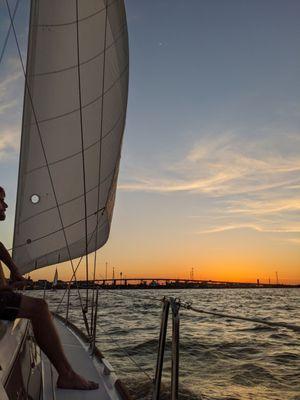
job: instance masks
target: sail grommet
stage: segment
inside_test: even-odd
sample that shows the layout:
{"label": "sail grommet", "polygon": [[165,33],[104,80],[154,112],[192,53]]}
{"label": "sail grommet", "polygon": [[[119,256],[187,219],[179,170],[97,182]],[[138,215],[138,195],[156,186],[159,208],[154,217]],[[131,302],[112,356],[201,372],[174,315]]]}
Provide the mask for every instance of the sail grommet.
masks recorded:
{"label": "sail grommet", "polygon": [[34,204],[36,204],[40,202],[40,196],[36,194],[34,194],[30,197],[30,201]]}

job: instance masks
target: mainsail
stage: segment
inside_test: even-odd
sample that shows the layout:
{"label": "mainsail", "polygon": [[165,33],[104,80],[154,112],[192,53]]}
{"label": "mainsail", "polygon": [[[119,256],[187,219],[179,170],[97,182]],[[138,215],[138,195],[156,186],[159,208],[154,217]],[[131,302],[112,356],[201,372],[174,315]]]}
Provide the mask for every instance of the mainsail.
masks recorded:
{"label": "mainsail", "polygon": [[98,249],[107,242],[112,217],[120,156],[126,113],[128,89],[128,39],[124,0],[32,0],[30,22],[19,173],[13,249],[13,258],[23,274],[37,268],[79,257]]}

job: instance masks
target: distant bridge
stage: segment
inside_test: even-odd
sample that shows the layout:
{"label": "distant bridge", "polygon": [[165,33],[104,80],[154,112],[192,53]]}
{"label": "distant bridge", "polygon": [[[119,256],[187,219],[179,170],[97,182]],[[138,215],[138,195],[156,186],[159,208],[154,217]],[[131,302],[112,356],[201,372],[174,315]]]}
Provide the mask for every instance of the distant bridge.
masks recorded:
{"label": "distant bridge", "polygon": [[[95,282],[101,285],[106,285],[108,284],[118,286],[122,285],[126,286],[129,284],[137,284],[141,285],[145,284],[149,285],[150,284],[154,285],[157,284],[162,285],[181,284],[186,285],[190,284],[191,285],[195,284],[204,285],[230,285],[232,286],[237,285],[241,286],[242,285],[257,285],[257,283],[253,283],[222,281],[207,280],[195,279],[168,278],[151,278],[147,277],[143,278],[128,278],[118,277],[120,278],[100,279],[95,280]],[[89,281],[89,285],[93,283],[93,281]],[[86,283],[86,281],[81,281],[81,283]]]}

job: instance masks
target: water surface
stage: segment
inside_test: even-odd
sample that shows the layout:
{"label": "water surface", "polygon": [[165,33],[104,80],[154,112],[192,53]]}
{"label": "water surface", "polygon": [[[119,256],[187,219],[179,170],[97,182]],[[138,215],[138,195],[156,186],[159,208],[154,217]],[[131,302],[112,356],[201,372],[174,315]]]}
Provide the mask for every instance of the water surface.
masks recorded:
{"label": "water surface", "polygon": [[[231,400],[257,399],[264,400],[300,400],[300,334],[287,329],[267,326],[256,323],[223,319],[180,309],[180,399]],[[154,290],[128,290],[100,291],[97,330],[97,345],[115,368],[118,375],[130,389],[134,399],[151,399],[152,385],[150,379],[154,376],[162,304],[152,298],[160,299],[164,296],[174,296],[186,301],[191,301],[193,306],[208,310],[250,317],[258,317],[270,320],[300,325],[300,289],[218,289]],[[164,368],[162,399],[169,399],[171,323],[168,329],[168,337]],[[70,320],[84,330],[77,292],[72,290]],[[56,308],[64,291],[48,292],[46,297],[52,309]],[[64,316],[65,308],[64,301],[60,310]],[[81,291],[81,295],[84,299],[86,291]]]}

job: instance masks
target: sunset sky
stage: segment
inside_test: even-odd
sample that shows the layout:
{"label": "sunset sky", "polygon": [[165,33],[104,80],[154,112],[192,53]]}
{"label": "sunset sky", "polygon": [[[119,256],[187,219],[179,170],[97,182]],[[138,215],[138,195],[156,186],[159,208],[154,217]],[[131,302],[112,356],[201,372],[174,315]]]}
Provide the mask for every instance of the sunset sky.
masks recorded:
{"label": "sunset sky", "polygon": [[[130,81],[128,111],[115,209],[110,239],[98,255],[99,265],[97,277],[104,277],[106,261],[110,276],[113,267],[127,277],[169,277],[188,278],[193,267],[195,279],[246,281],[275,281],[276,271],[282,283],[300,283],[300,24],[300,1],[295,0],[126,0],[130,49]],[[6,188],[8,205],[7,220],[0,224],[0,239],[8,248],[12,245],[24,79],[12,37],[0,67],[0,184]],[[29,1],[21,1],[16,20],[18,34],[24,55],[26,48]],[[0,2],[0,51],[9,25],[4,2]],[[40,270],[31,275],[35,279],[53,277],[55,266]],[[69,265],[63,264],[58,269],[59,279],[68,279],[71,270]],[[77,277],[84,278],[84,264]]]}

